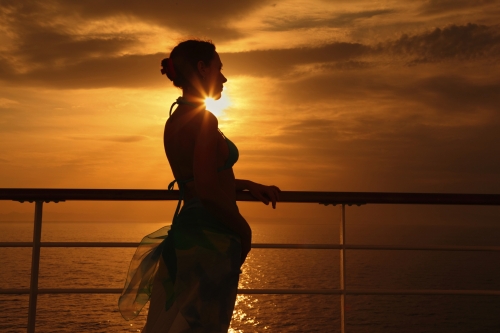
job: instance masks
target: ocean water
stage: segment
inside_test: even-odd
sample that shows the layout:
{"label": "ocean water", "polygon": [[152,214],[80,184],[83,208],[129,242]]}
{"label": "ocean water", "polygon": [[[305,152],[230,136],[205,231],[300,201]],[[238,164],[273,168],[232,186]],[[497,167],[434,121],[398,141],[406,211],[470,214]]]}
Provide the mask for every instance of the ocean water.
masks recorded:
{"label": "ocean water", "polygon": [[[448,289],[500,289],[500,252],[486,252],[381,251],[348,250],[346,257],[347,288]],[[346,296],[346,332],[500,332],[500,296]],[[230,332],[339,332],[340,321],[340,296],[334,295],[238,295]],[[244,266],[239,288],[339,288],[339,250],[253,249]],[[122,288],[133,248],[41,248],[39,288]],[[147,306],[134,321],[124,321],[116,308],[118,295],[39,295],[36,332],[140,332],[145,322]],[[472,226],[370,225],[347,225],[347,244],[424,245],[500,245],[500,227]],[[159,223],[124,223],[44,222],[42,241],[114,241],[137,242],[145,235],[161,227]],[[254,224],[254,243],[338,243],[338,225],[320,225]],[[29,288],[31,248],[0,248],[0,288]],[[28,295],[0,295],[0,332],[26,332]],[[1,222],[0,227],[0,241],[30,241],[32,236],[32,223],[18,222]]]}

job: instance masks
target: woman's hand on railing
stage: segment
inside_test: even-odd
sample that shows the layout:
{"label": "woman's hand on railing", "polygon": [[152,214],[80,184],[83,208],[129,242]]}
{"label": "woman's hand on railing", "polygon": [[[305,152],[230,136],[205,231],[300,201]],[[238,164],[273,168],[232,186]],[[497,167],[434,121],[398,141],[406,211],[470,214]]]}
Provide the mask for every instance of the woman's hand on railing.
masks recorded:
{"label": "woman's hand on railing", "polygon": [[245,185],[245,189],[246,189],[250,192],[252,196],[261,201],[268,206],[271,201],[273,209],[276,209],[276,204],[279,200],[279,195],[281,191],[278,187],[273,185],[269,186],[264,185],[250,181],[246,181]]}

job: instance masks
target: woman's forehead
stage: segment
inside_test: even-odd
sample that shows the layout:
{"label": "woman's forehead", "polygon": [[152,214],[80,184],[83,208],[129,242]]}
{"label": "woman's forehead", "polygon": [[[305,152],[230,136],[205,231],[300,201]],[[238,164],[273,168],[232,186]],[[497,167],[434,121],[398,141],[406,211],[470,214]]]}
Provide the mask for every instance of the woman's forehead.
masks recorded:
{"label": "woman's forehead", "polygon": [[213,60],[213,63],[218,65],[222,65],[222,63],[219,55],[216,51],[214,55],[212,62]]}

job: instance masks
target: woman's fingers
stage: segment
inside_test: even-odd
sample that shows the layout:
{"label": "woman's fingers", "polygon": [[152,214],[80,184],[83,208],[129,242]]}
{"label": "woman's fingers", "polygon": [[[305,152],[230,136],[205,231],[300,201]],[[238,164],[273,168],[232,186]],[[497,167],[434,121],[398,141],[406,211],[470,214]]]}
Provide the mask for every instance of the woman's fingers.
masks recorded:
{"label": "woman's fingers", "polygon": [[257,199],[258,199],[263,202],[263,203],[267,205],[269,204],[269,200],[260,192],[257,192]]}
{"label": "woman's fingers", "polygon": [[258,184],[259,185],[251,189],[250,190],[253,196],[268,206],[271,201],[273,209],[276,208],[276,204],[279,200],[279,194],[281,191],[278,187],[273,185],[271,186],[266,186]]}
{"label": "woman's fingers", "polygon": [[280,189],[275,186],[269,186],[268,189],[268,195],[272,203],[273,210],[274,209],[276,208],[276,202],[279,201],[279,195]]}
{"label": "woman's fingers", "polygon": [[250,189],[251,194],[257,199],[261,201],[267,205],[269,202],[269,200],[264,196],[265,192],[265,190],[261,184],[259,187],[257,187]]}

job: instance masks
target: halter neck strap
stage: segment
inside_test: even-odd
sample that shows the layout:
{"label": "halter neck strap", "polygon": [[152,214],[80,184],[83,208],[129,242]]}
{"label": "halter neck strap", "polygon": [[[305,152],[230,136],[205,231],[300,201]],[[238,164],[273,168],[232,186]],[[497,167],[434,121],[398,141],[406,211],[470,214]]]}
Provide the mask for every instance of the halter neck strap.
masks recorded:
{"label": "halter neck strap", "polygon": [[169,116],[171,116],[173,108],[176,104],[181,105],[189,105],[195,107],[196,107],[203,104],[204,103],[196,103],[185,100],[183,97],[178,97],[176,101],[172,104],[170,109]]}

